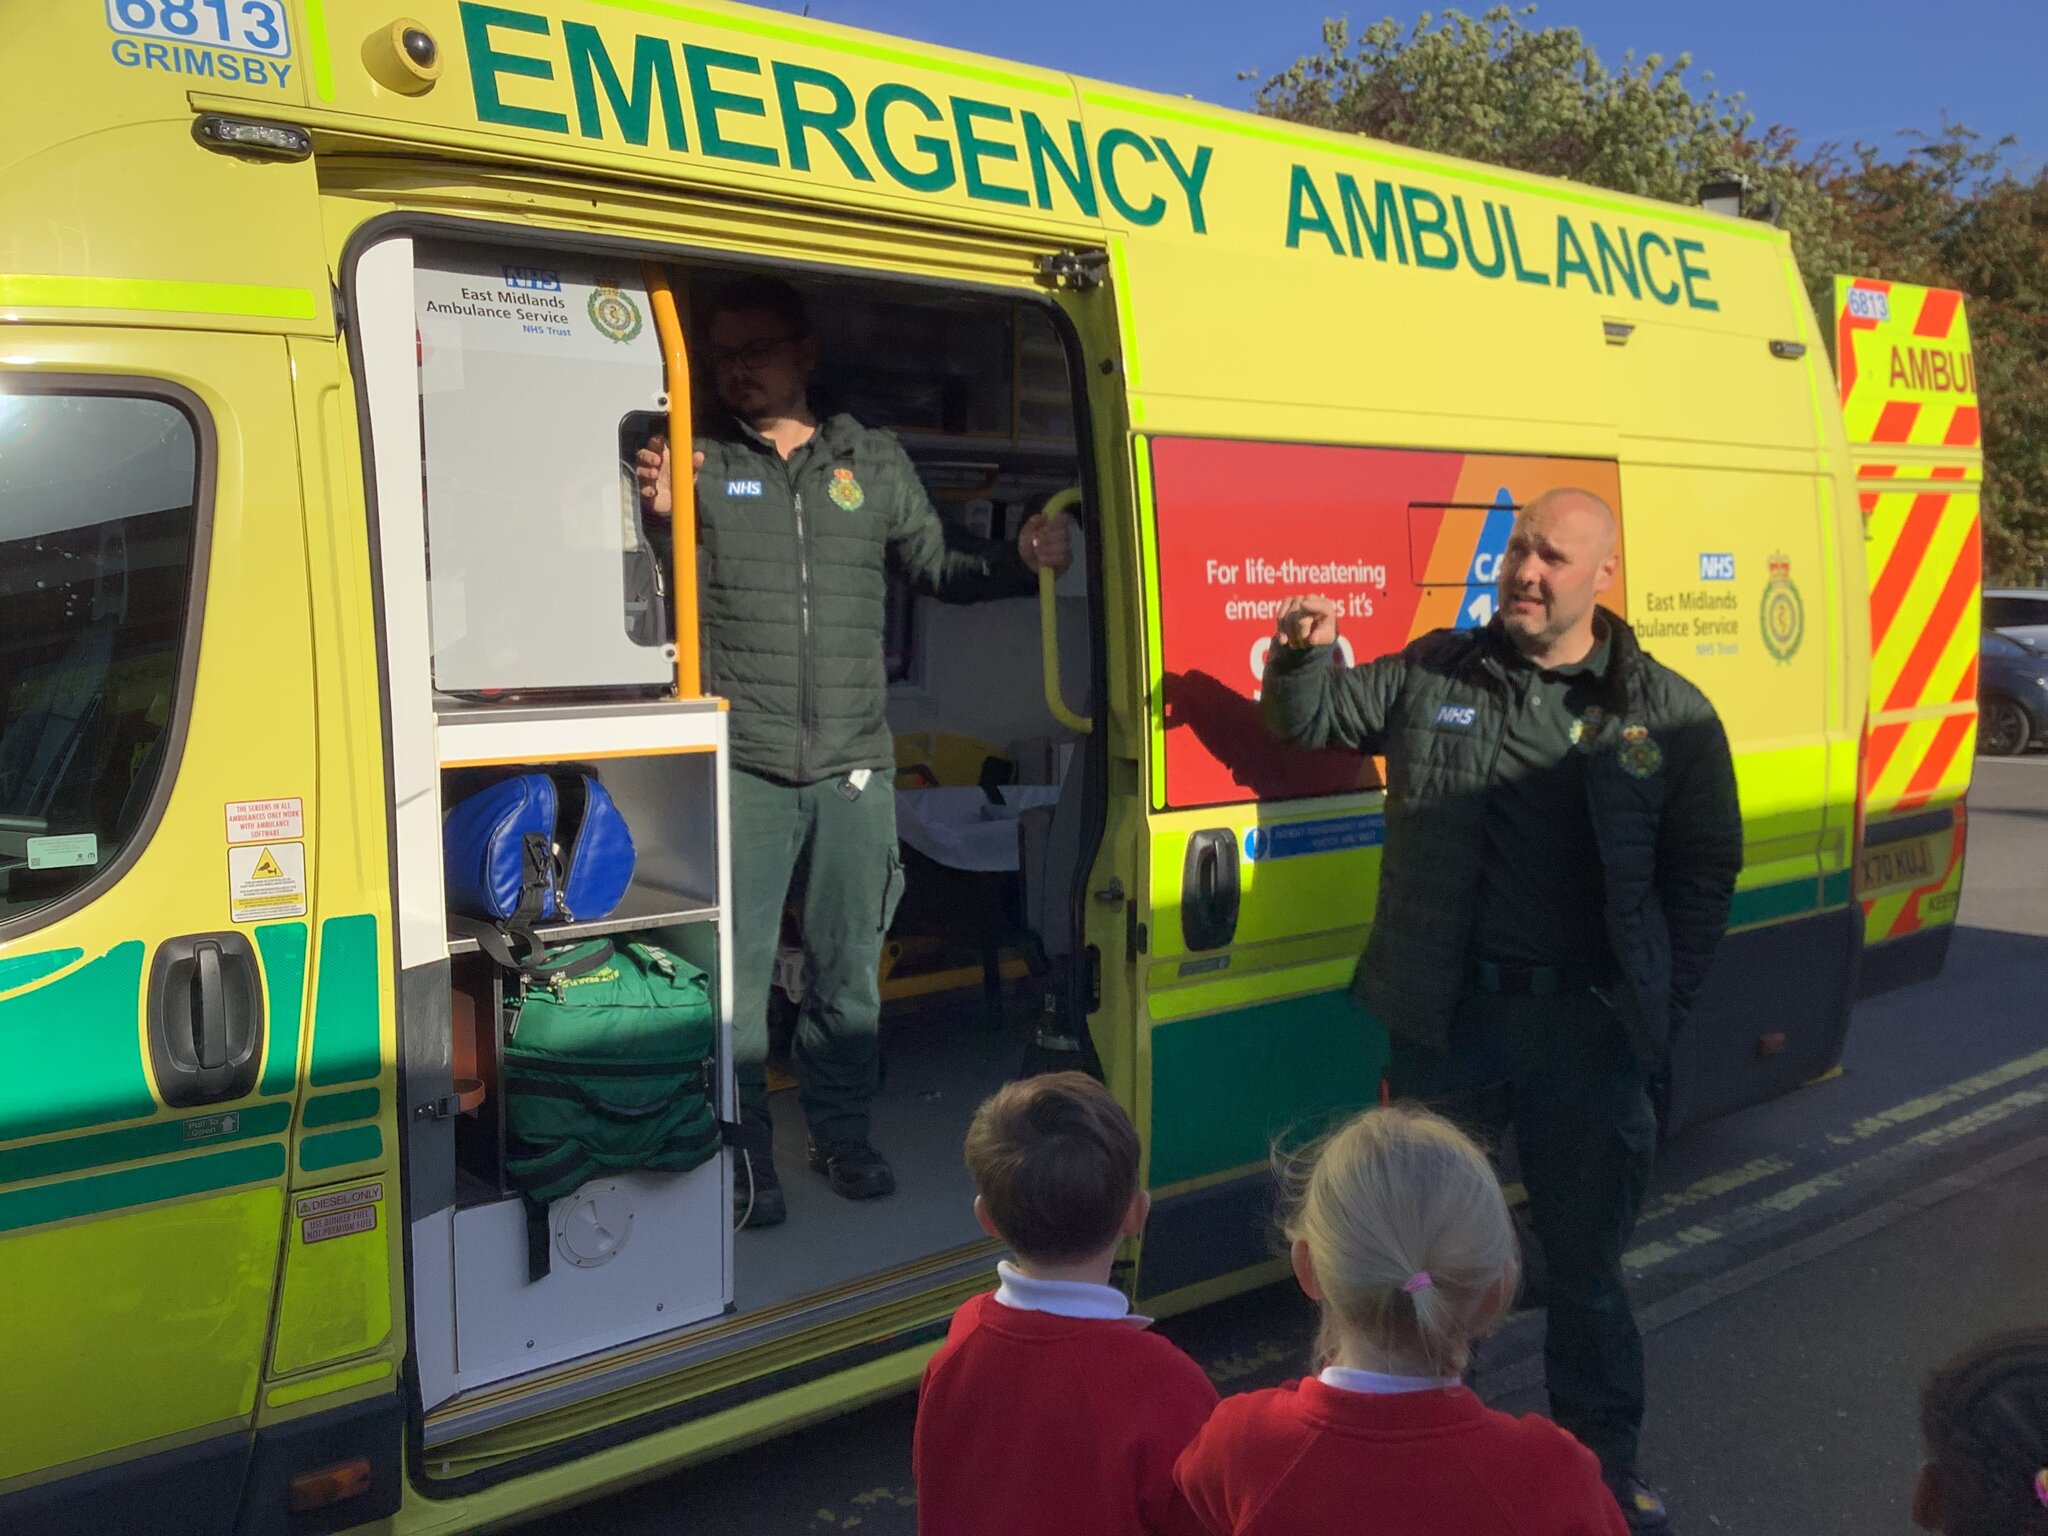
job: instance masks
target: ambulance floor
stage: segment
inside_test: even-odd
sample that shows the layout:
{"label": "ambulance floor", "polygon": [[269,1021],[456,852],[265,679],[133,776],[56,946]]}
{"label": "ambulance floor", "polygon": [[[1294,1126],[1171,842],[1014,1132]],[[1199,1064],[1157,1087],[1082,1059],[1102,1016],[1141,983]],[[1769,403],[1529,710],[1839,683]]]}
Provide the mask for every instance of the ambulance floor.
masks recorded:
{"label": "ambulance floor", "polygon": [[735,1297],[740,1313],[769,1307],[984,1239],[972,1211],[974,1191],[962,1161],[963,1134],[980,1100],[1017,1074],[1032,1037],[1032,1026],[1013,1003],[1010,1022],[999,1031],[987,1025],[977,990],[970,1004],[956,1011],[936,1009],[883,1022],[884,1081],[874,1107],[871,1139],[894,1168],[898,1188],[892,1196],[859,1202],[842,1199],[807,1165],[805,1128],[794,1089],[772,1093],[776,1160],[790,1214],[783,1226],[739,1232],[735,1250]]}

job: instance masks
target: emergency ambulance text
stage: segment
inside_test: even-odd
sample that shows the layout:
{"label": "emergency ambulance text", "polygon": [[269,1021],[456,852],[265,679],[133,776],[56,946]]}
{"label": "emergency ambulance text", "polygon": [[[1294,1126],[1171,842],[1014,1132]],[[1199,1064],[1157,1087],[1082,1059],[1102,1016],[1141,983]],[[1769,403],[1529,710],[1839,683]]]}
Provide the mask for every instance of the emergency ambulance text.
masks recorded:
{"label": "emergency ambulance text", "polygon": [[1717,312],[1721,305],[1705,291],[1710,275],[1701,241],[1603,224],[1587,215],[1581,228],[1569,214],[1557,213],[1540,228],[1522,230],[1507,204],[1482,199],[1474,209],[1461,194],[1446,197],[1428,188],[1377,180],[1363,186],[1351,173],[1336,173],[1327,196],[1307,167],[1295,165],[1289,190],[1286,245],[1299,250],[1309,237],[1320,237],[1332,254],[1439,270],[1467,269],[1481,278],[1500,279],[1512,269],[1515,282],[1566,289],[1577,278],[1594,294],[1640,301],[1647,295],[1661,305]]}
{"label": "emergency ambulance text", "polygon": [[951,94],[941,100],[904,81],[885,82],[860,93],[829,70],[650,35],[611,36],[586,23],[563,21],[558,31],[545,15],[464,0],[460,7],[476,116],[484,123],[647,148],[658,133],[666,150],[741,164],[805,172],[832,167],[858,183],[887,181],[919,194],[961,191],[973,201],[1100,217],[1104,210],[1134,227],[1157,227],[1169,218],[1196,235],[1208,233],[1203,198],[1214,152],[1117,126],[1093,137],[1074,119]]}

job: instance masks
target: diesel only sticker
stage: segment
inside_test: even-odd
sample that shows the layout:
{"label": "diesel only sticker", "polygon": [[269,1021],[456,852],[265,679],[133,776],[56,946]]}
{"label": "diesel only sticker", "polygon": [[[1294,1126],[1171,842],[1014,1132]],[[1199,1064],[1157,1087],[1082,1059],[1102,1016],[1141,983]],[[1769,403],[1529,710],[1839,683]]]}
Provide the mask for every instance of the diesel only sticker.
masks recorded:
{"label": "diesel only sticker", "polygon": [[365,1206],[336,1212],[332,1214],[301,1219],[301,1243],[308,1245],[340,1237],[374,1230],[377,1225],[377,1207]]}
{"label": "diesel only sticker", "polygon": [[377,1225],[377,1206],[384,1194],[381,1181],[315,1196],[304,1197],[295,1202],[294,1212],[300,1223],[302,1244],[311,1244],[375,1229]]}

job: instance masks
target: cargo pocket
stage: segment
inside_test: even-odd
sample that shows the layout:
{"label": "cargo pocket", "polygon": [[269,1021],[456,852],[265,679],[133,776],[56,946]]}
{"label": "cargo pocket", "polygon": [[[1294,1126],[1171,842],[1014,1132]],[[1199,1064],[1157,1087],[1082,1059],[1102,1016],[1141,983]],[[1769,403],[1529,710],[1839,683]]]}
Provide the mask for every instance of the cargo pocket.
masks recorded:
{"label": "cargo pocket", "polygon": [[888,850],[878,932],[886,934],[892,922],[905,890],[905,874],[899,848],[892,847]]}

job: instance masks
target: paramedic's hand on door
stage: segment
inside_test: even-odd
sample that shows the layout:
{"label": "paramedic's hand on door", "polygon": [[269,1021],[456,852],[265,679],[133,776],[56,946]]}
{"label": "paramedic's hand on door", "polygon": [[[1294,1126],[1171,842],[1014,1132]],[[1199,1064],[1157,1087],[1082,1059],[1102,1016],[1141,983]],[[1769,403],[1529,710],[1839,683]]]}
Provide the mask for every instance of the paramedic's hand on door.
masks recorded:
{"label": "paramedic's hand on door", "polygon": [[1335,601],[1321,596],[1301,596],[1286,601],[1278,620],[1278,642],[1290,649],[1299,650],[1334,644],[1338,637],[1338,606]]}
{"label": "paramedic's hand on door", "polygon": [[1041,569],[1049,569],[1057,576],[1063,576],[1070,567],[1072,558],[1072,524],[1068,516],[1062,513],[1051,519],[1041,513],[1032,515],[1023,525],[1018,535],[1018,551],[1026,567],[1034,573]]}
{"label": "paramedic's hand on door", "polygon": [[[654,515],[665,516],[672,514],[673,504],[669,473],[667,440],[664,434],[653,434],[636,456],[635,474],[642,498]],[[701,469],[705,456],[701,451],[693,453],[693,474]]]}

